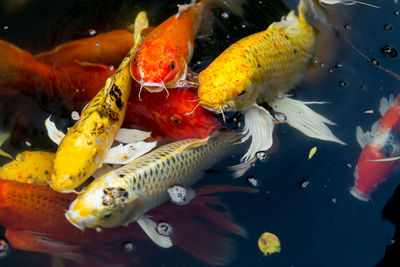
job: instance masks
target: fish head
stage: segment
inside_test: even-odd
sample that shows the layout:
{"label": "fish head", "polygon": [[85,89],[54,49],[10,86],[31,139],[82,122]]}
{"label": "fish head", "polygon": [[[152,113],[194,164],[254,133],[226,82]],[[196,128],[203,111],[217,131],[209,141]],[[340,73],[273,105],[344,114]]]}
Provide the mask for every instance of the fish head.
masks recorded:
{"label": "fish head", "polygon": [[89,187],[73,201],[65,215],[68,221],[79,229],[83,230],[86,228],[107,228],[116,227],[122,225],[126,225],[138,219],[141,214],[142,216],[143,203],[138,193],[136,193],[129,189],[125,182],[122,179],[111,174],[106,174],[106,175],[97,179],[89,185]]}
{"label": "fish head", "polygon": [[146,89],[151,92],[160,92],[167,88],[176,87],[179,81],[186,78],[188,67],[183,57],[178,55],[175,50],[161,42],[153,41],[155,42],[150,42],[144,43],[132,57],[130,69],[132,77]]}
{"label": "fish head", "polygon": [[161,127],[161,130],[165,136],[171,137],[171,140],[176,140],[190,138],[204,138],[209,136],[213,130],[218,129],[221,125],[218,119],[210,111],[205,109],[199,105],[199,100],[197,96],[189,90],[181,89],[174,89],[169,91],[169,97],[156,105],[152,106],[153,117]]}

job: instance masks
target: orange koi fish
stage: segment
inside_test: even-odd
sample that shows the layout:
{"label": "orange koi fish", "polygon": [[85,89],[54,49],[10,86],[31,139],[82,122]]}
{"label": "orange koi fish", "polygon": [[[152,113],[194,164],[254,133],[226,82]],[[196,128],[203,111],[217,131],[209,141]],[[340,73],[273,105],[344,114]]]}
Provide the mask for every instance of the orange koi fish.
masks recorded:
{"label": "orange koi fish", "polygon": [[181,81],[185,81],[189,70],[188,65],[192,57],[195,37],[203,21],[210,27],[212,19],[209,19],[212,15],[210,11],[212,7],[224,7],[228,9],[233,13],[239,15],[243,12],[240,6],[243,0],[228,1],[214,0],[202,0],[196,4],[193,0],[191,4],[183,5],[178,5],[179,9],[177,14],[172,16],[151,31],[146,37],[135,53],[132,56],[130,69],[132,77],[150,92],[159,92],[168,88],[175,88],[184,86]]}
{"label": "orange koi fish", "polygon": [[[93,260],[88,256],[87,252],[105,252],[107,247],[114,245],[120,248],[122,244],[128,240],[134,242],[147,239],[146,234],[135,224],[131,224],[127,227],[110,228],[99,231],[87,229],[83,232],[71,225],[65,218],[64,213],[76,195],[59,193],[46,186],[22,183],[12,181],[0,180],[0,224],[6,228],[6,236],[11,245],[15,249],[51,254],[80,263],[85,266],[93,264]],[[237,191],[255,193],[254,189],[222,185],[220,186],[206,186],[196,189],[197,197],[185,206],[178,206],[170,203],[153,210],[148,213],[160,227],[159,231],[166,231],[174,244],[199,259],[211,265],[225,265],[229,263],[233,253],[230,249],[233,241],[223,236],[230,233],[246,237],[246,231],[232,222],[226,214],[228,210],[226,206],[220,202],[218,198],[209,194],[221,192]],[[223,209],[225,213],[211,209],[208,204]]]}

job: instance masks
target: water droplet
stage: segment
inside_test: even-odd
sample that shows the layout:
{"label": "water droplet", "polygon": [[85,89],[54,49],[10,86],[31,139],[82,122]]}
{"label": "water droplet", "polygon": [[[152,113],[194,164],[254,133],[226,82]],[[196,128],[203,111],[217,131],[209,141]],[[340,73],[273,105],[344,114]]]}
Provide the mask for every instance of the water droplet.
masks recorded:
{"label": "water droplet", "polygon": [[304,179],[304,180],[301,181],[300,184],[302,188],[306,188],[310,185],[310,181]]}
{"label": "water droplet", "polygon": [[96,30],[92,29],[88,29],[90,30],[88,31],[91,36],[93,36],[97,33]]}
{"label": "water droplet", "polygon": [[396,242],[394,238],[390,238],[389,241],[390,246],[391,245],[395,244],[395,242]]}
{"label": "water droplet", "polygon": [[231,37],[230,33],[229,35],[228,33],[226,36],[227,39],[230,39]]}
{"label": "water droplet", "polygon": [[0,238],[0,258],[6,257],[8,255],[10,248],[8,242],[4,239]]}
{"label": "water droplet", "polygon": [[351,25],[347,24],[343,27],[347,30],[351,30]]}
{"label": "water droplet", "polygon": [[328,70],[331,74],[333,71],[333,69],[331,68]]}
{"label": "water droplet", "polygon": [[25,141],[25,145],[29,147],[33,146],[32,145],[29,141]]}
{"label": "water droplet", "polygon": [[96,232],[98,233],[102,232],[103,229],[102,228],[98,226],[98,227],[95,228]]}
{"label": "water droplet", "polygon": [[133,242],[128,242],[130,241],[126,242],[123,244],[123,248],[125,252],[129,253],[133,251],[134,247],[135,246],[131,243]]}
{"label": "water droplet", "polygon": [[386,30],[392,30],[392,26],[388,24],[385,24],[384,27]]}
{"label": "water droplet", "polygon": [[352,168],[353,167],[351,163],[346,163],[346,165],[348,168]]}
{"label": "water droplet", "polygon": [[341,68],[343,65],[341,63],[337,63],[335,66],[335,68]]}
{"label": "water droplet", "polygon": [[386,55],[393,58],[397,56],[398,55],[398,51],[394,48],[390,46],[386,46],[382,48],[382,52]]}
{"label": "water droplet", "polygon": [[169,236],[171,235],[173,231],[172,226],[165,222],[159,222],[157,225],[156,229],[159,234],[163,236]]}
{"label": "water droplet", "polygon": [[314,63],[317,64],[318,64],[319,60],[318,62],[318,59],[314,59]]}
{"label": "water droplet", "polygon": [[324,63],[320,63],[320,67],[323,68],[325,67],[325,64]]}
{"label": "water droplet", "polygon": [[100,47],[100,44],[97,42],[95,43],[96,47]]}
{"label": "water droplet", "polygon": [[260,151],[256,153],[256,155],[257,159],[261,161],[265,161],[267,158],[267,153],[264,151]]}
{"label": "water droplet", "polygon": [[221,17],[224,19],[229,19],[230,17],[230,13],[226,12],[228,11],[224,11],[222,12],[221,13]]}
{"label": "water droplet", "polygon": [[331,202],[337,204],[339,201],[337,198],[333,197],[331,198]]}
{"label": "water droplet", "polygon": [[362,89],[360,90],[366,90],[368,88],[364,85],[363,84],[360,88]]}
{"label": "water droplet", "polygon": [[256,178],[252,177],[248,177],[247,180],[252,186],[257,187],[258,185],[258,180]]}
{"label": "water droplet", "polygon": [[339,84],[344,87],[348,85],[347,84],[345,81],[340,81]]}
{"label": "water droplet", "polygon": [[374,58],[370,60],[372,64],[379,66],[380,64],[380,62],[375,58]]}
{"label": "water droplet", "polygon": [[241,26],[244,30],[247,26],[245,24],[242,24]]}
{"label": "water droplet", "polygon": [[279,121],[279,122],[283,122],[287,120],[287,118],[285,114],[278,112],[277,111],[274,115],[275,119]]}
{"label": "water droplet", "polygon": [[9,28],[6,24],[4,27],[3,25],[3,30],[7,30]]}
{"label": "water droplet", "polygon": [[400,15],[400,11],[395,11],[395,15],[399,16]]}
{"label": "water droplet", "polygon": [[107,67],[109,71],[113,71],[115,69],[114,65],[108,65]]}
{"label": "water droplet", "polygon": [[71,117],[74,121],[78,121],[80,117],[79,112],[75,111],[72,111],[71,113]]}

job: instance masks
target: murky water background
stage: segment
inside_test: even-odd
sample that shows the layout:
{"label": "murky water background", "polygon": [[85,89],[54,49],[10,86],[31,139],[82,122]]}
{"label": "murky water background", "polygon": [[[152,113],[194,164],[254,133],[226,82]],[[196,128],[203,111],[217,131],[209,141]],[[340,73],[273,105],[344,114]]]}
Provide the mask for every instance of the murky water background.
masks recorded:
{"label": "murky water background", "polygon": [[[305,80],[293,93],[297,99],[311,101],[327,101],[331,104],[312,106],[315,111],[322,114],[339,125],[331,130],[348,145],[344,146],[311,139],[286,125],[279,125],[275,130],[280,144],[277,152],[271,155],[267,161],[259,162],[242,178],[234,181],[223,167],[237,162],[232,160],[225,160],[213,168],[219,172],[206,174],[199,184],[226,184],[250,186],[246,178],[255,177],[258,181],[259,193],[255,195],[236,193],[226,193],[221,195],[232,211],[236,222],[248,230],[249,239],[237,238],[237,253],[231,266],[374,266],[383,258],[386,246],[392,243],[395,227],[391,222],[382,219],[382,209],[390,198],[400,180],[396,175],[382,186],[372,197],[374,201],[366,203],[354,199],[348,192],[353,183],[353,172],[361,150],[355,138],[355,129],[358,124],[366,131],[379,118],[378,107],[380,98],[399,92],[399,81],[381,70],[362,57],[346,42],[345,37],[370,58],[376,58],[382,67],[399,72],[399,57],[392,58],[382,53],[382,48],[389,45],[399,49],[400,17],[400,6],[391,1],[372,1],[380,7],[376,9],[359,5],[329,7],[325,10],[332,25],[337,29],[336,33],[320,32],[316,59]],[[151,25],[157,25],[176,12],[177,1],[61,1],[41,0],[28,2],[20,8],[10,11],[0,8],[0,38],[34,54],[71,40],[90,36],[87,30],[92,29],[102,32],[124,27],[139,10],[147,10]],[[67,124],[68,112],[61,107],[63,103],[39,91],[35,96],[0,96],[0,127],[13,130],[12,138],[3,149],[15,153],[27,149],[26,140],[32,144],[31,149],[55,149],[54,145],[48,140],[42,124],[49,113],[53,113]],[[225,18],[219,10],[214,37],[210,42],[199,38],[192,63],[192,69],[199,71],[229,44],[251,33],[265,29],[271,21],[279,20],[287,11],[284,4],[278,1],[259,1],[249,0],[244,18]],[[152,246],[151,264],[155,266],[206,266],[179,249],[161,250]],[[0,260],[0,266],[36,266],[48,264],[48,256],[13,250],[8,256]],[[281,239],[282,253],[264,257],[257,248],[257,238],[266,231],[276,234]],[[307,160],[309,150],[315,146],[319,149],[311,160]],[[296,8],[297,1],[284,1],[290,9]],[[369,109],[375,110],[374,114],[364,114]],[[393,26],[390,31],[385,25]]]}

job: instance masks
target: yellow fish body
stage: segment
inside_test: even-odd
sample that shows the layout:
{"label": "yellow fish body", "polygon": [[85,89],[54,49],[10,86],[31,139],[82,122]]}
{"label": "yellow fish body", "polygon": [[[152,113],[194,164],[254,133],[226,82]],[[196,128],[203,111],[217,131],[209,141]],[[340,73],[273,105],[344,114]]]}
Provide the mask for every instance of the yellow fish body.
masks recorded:
{"label": "yellow fish body", "polygon": [[78,195],[77,199],[71,204],[66,216],[69,221],[80,229],[102,227],[108,228],[123,225],[136,221],[143,227],[143,214],[168,200],[168,189],[175,186],[180,186],[187,189],[200,178],[203,171],[210,167],[241,138],[241,134],[228,133],[221,134],[217,137],[202,139],[186,139],[165,145],[133,161],[94,180],[82,194]]}
{"label": "yellow fish body", "polygon": [[39,151],[25,151],[18,154],[14,160],[4,165],[0,169],[0,179],[7,180],[11,180],[20,182],[37,184],[42,185],[47,185],[50,180],[50,174],[52,167],[52,162],[54,158],[55,154],[54,153]]}
{"label": "yellow fish body", "polygon": [[116,72],[106,81],[106,85],[99,92],[88,104],[83,111],[79,120],[73,127],[71,127],[59,146],[55,157],[50,186],[55,190],[61,192],[70,192],[83,183],[102,163],[107,154],[124,119],[128,99],[132,82],[129,71],[129,65],[130,57],[138,45],[140,37],[140,30],[147,27],[147,19],[145,13],[141,12],[137,17],[135,23],[135,44],[126,56]]}
{"label": "yellow fish body", "polygon": [[199,75],[199,81],[200,85],[198,91],[201,105],[216,112],[225,111],[242,111],[249,108],[257,102],[267,102],[292,89],[302,80],[307,71],[315,50],[315,35],[313,27],[306,20],[303,13],[303,3],[298,7],[299,18],[291,11],[282,21],[271,24],[266,30],[241,39],[229,47],[204,70]]}

